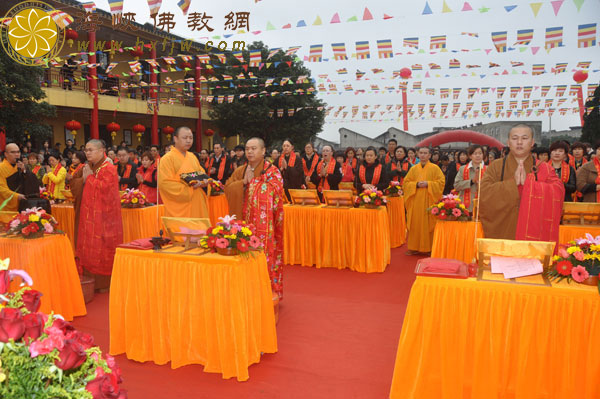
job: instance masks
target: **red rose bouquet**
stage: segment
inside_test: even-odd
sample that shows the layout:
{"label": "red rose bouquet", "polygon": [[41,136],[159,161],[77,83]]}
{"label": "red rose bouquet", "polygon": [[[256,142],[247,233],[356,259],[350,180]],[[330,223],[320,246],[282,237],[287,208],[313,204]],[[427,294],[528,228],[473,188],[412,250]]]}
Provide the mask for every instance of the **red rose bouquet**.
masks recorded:
{"label": "red rose bouquet", "polygon": [[208,179],[208,186],[210,189],[210,196],[215,196],[219,195],[224,194],[224,190],[225,186],[218,180],[210,179]]}
{"label": "red rose bouquet", "polygon": [[29,239],[42,237],[46,233],[50,234],[55,233],[62,233],[61,231],[57,230],[58,222],[42,208],[30,208],[13,217],[13,218],[8,225],[9,228],[7,232],[8,234],[12,234]]}
{"label": "red rose bouquet", "polygon": [[124,399],[128,397],[126,391],[120,389],[121,371],[111,356],[104,356],[91,335],[77,330],[70,324],[57,315],[39,312],[41,293],[26,286],[16,293],[7,293],[10,278],[17,275],[30,285],[32,279],[22,270],[8,270],[8,259],[0,262],[0,305],[0,398],[53,398],[96,399],[107,398]]}
{"label": "red rose bouquet", "polygon": [[400,182],[396,181],[391,181],[388,187],[386,188],[385,193],[390,196],[397,196],[402,195],[402,188]]}
{"label": "red rose bouquet", "polygon": [[148,205],[145,194],[137,189],[127,189],[121,196],[121,206],[124,208],[139,208],[144,207]]}
{"label": "red rose bouquet", "polygon": [[226,255],[245,254],[250,252],[262,249],[262,242],[255,234],[255,230],[254,226],[243,221],[239,221],[235,220],[235,216],[228,216],[223,217],[218,219],[222,220],[214,226],[207,229],[206,236],[200,239],[200,246],[215,252]]}
{"label": "red rose bouquet", "polygon": [[382,191],[376,190],[365,190],[358,195],[355,201],[355,205],[360,206],[364,206],[368,208],[376,208],[383,205],[387,205],[387,201],[384,197]]}
{"label": "red rose bouquet", "polygon": [[600,284],[599,280],[600,268],[600,236],[594,237],[587,233],[586,237],[573,240],[566,245],[560,245],[556,254],[553,258],[553,267],[545,273],[551,281],[554,280],[561,281],[565,279],[569,282],[573,281],[584,284],[597,286],[600,293]]}
{"label": "red rose bouquet", "polygon": [[468,210],[462,202],[459,196],[453,193],[442,196],[440,201],[426,210],[431,214],[441,220],[456,221],[467,221],[471,218]]}

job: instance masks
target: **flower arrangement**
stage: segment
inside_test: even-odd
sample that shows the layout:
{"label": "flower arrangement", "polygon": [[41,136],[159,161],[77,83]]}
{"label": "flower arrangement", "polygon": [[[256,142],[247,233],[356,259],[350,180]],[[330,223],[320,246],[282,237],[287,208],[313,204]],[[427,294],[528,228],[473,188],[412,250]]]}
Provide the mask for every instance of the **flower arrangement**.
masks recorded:
{"label": "flower arrangement", "polygon": [[360,206],[364,206],[370,208],[375,208],[387,204],[387,200],[383,196],[382,191],[376,190],[369,190],[365,190],[358,195],[355,201],[355,205]]}
{"label": "flower arrangement", "polygon": [[13,217],[9,224],[8,234],[13,234],[27,239],[38,238],[42,236],[46,233],[50,234],[55,233],[61,233],[57,228],[58,222],[42,208],[30,208]]}
{"label": "flower arrangement", "polygon": [[213,196],[224,194],[224,190],[225,186],[218,180],[210,179],[208,179],[208,185],[210,188],[210,195]]}
{"label": "flower arrangement", "polygon": [[391,181],[389,185],[385,190],[385,193],[390,196],[394,197],[398,196],[402,194],[402,190],[400,182],[396,181]]}
{"label": "flower arrangement", "polygon": [[39,312],[41,293],[27,286],[14,293],[7,293],[10,279],[18,274],[27,284],[32,285],[31,278],[22,270],[7,270],[9,261],[5,259],[0,266],[0,307],[0,398],[20,398],[31,397],[48,399],[52,398],[95,399],[107,398],[124,399],[128,397],[126,391],[120,389],[121,372],[113,357],[107,355],[103,357],[100,347],[94,345],[94,340],[91,335],[77,330],[70,324],[57,315]]}
{"label": "flower arrangement", "polygon": [[253,251],[262,249],[262,242],[255,234],[255,230],[254,226],[243,221],[236,221],[234,216],[227,215],[218,219],[222,220],[214,226],[207,229],[206,236],[201,238],[199,246],[221,254],[244,254]]}
{"label": "flower arrangement", "polygon": [[52,204],[53,204],[55,199],[53,194],[45,187],[40,187],[39,190],[39,194],[40,198],[45,199],[46,199]]}
{"label": "flower arrangement", "polygon": [[585,238],[579,238],[569,242],[567,245],[559,245],[558,252],[553,258],[553,267],[546,272],[548,279],[561,281],[565,279],[569,282],[573,280],[578,283],[583,283],[591,285],[597,285],[600,293],[600,283],[597,278],[600,273],[600,236],[594,237],[588,233]]}
{"label": "flower arrangement", "polygon": [[440,201],[426,210],[431,214],[441,220],[456,221],[467,221],[471,218],[468,210],[462,202],[459,196],[455,193],[451,193],[443,196]]}
{"label": "flower arrangement", "polygon": [[137,189],[128,189],[122,193],[121,198],[121,206],[125,208],[138,208],[145,207],[148,203],[146,197],[144,193]]}

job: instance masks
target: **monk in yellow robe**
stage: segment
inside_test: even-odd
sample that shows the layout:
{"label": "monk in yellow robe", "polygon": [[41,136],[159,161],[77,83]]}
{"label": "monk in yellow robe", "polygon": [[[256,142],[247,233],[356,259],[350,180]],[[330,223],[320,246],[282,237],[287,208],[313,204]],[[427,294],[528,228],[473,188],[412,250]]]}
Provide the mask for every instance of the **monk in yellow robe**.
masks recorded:
{"label": "monk in yellow robe", "polygon": [[445,183],[445,178],[443,173],[438,166],[429,162],[431,155],[431,151],[428,147],[423,147],[418,150],[419,164],[412,167],[405,177],[403,186],[405,203],[407,214],[408,237],[407,244],[408,250],[406,255],[413,255],[417,253],[427,253],[431,252],[433,238],[433,234],[436,221],[435,217],[427,212],[427,208],[431,207],[435,203],[442,197]]}
{"label": "monk in yellow robe", "polygon": [[4,153],[5,159],[0,164],[0,203],[8,201],[2,210],[9,212],[18,212],[19,199],[25,199],[25,196],[10,189],[6,179],[18,173],[19,169],[24,170],[25,167],[20,160],[20,149],[16,144],[11,143],[6,145]]}
{"label": "monk in yellow robe", "polygon": [[[174,145],[169,152],[162,157],[159,165],[158,180],[158,188],[165,207],[165,216],[174,217],[203,218],[209,218],[206,194],[202,188],[207,186],[208,178],[195,155],[187,150],[193,145],[193,135],[189,127],[178,127],[173,135]],[[197,172],[207,177],[192,185],[190,185],[181,179],[181,173]]]}

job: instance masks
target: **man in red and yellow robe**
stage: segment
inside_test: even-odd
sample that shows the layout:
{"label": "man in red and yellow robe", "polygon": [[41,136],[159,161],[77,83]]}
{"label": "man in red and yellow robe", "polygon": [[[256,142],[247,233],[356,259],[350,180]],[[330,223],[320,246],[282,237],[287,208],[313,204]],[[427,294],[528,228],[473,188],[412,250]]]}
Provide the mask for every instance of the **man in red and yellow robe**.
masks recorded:
{"label": "man in red and yellow robe", "polygon": [[123,242],[123,233],[117,168],[108,160],[104,153],[104,144],[98,140],[90,140],[86,145],[85,153],[89,163],[82,170],[83,189],[81,193],[81,199],[79,212],[76,254],[79,260],[79,264],[83,269],[85,274],[92,274],[96,280],[96,289],[103,290],[109,287],[116,247]]}

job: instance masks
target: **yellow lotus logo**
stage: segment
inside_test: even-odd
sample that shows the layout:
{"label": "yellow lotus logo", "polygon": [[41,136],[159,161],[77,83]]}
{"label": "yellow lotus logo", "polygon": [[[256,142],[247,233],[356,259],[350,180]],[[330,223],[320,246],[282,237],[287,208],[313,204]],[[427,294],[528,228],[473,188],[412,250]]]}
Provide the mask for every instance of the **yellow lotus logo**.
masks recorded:
{"label": "yellow lotus logo", "polygon": [[49,14],[39,9],[32,9],[22,10],[13,18],[8,28],[8,34],[10,43],[17,53],[25,57],[34,58],[38,58],[50,52],[56,43],[58,35],[58,30],[55,22],[50,18]]}
{"label": "yellow lotus logo", "polygon": [[47,4],[39,1],[26,1],[13,6],[6,15],[5,19],[11,22],[0,31],[1,42],[4,48],[11,58],[19,63],[30,66],[42,64],[44,60],[50,59],[59,53],[64,43],[64,34],[50,15],[54,8]]}

